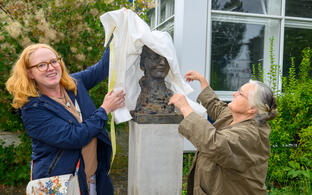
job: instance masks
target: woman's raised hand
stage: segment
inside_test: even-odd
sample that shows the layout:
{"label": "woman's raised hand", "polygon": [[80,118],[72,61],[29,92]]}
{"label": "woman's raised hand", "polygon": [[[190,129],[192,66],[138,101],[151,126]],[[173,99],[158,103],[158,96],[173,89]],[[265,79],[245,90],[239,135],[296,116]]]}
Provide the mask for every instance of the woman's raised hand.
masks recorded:
{"label": "woman's raised hand", "polygon": [[187,72],[184,77],[185,78],[187,82],[192,82],[190,81],[198,80],[200,82],[201,88],[202,90],[206,88],[208,85],[209,87],[209,85],[204,76],[197,72],[193,70],[192,70],[188,72]]}
{"label": "woman's raised hand", "polygon": [[201,74],[193,70],[192,70],[188,72],[187,72],[184,77],[188,83],[189,82],[196,80],[200,81],[201,79],[205,79]]}
{"label": "woman's raised hand", "polygon": [[107,114],[116,110],[117,109],[125,106],[125,95],[127,95],[122,90],[114,92],[113,90],[106,94],[106,95],[101,106],[103,108],[104,108]]}

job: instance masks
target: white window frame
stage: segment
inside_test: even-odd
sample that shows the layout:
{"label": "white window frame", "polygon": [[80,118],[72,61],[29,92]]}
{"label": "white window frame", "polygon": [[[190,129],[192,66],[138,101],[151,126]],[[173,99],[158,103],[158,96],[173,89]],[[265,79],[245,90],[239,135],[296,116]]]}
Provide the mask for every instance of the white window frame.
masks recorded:
{"label": "white window frame", "polygon": [[[264,60],[262,65],[263,69],[265,82],[268,83],[266,76],[269,71],[270,65],[269,59],[269,55],[270,47],[268,43],[270,38],[273,37],[275,38],[274,51],[273,55],[277,58],[277,62],[282,68],[283,58],[283,50],[283,44],[281,44],[284,37],[284,29],[282,29],[282,25],[284,13],[283,8],[281,11],[281,16],[250,13],[236,12],[225,11],[219,10],[212,10],[210,2],[208,5],[208,20],[207,37],[208,35],[207,42],[207,49],[206,72],[205,77],[209,82],[211,78],[211,52],[212,48],[211,47],[212,31],[211,27],[213,21],[230,22],[235,23],[256,24],[265,25],[265,29],[263,58]],[[234,97],[232,95],[234,91],[216,91],[216,93],[221,100],[226,101],[231,101]],[[270,33],[268,27],[270,21],[280,21],[280,27],[279,32],[275,31],[275,33]],[[281,76],[283,75],[278,75],[278,88],[281,89]],[[285,0],[282,0],[282,3],[281,7],[284,7]],[[232,18],[229,21],[229,15]],[[278,38],[276,41],[276,36]],[[278,33],[279,35],[275,34]]]}
{"label": "white window frame", "polygon": [[[227,20],[224,14],[220,15],[221,14],[215,15],[212,11],[212,21],[230,22],[233,23],[255,24],[264,25],[265,27],[264,45],[263,58],[263,64],[262,64],[264,72],[264,75],[267,75],[267,72],[269,72],[270,64],[270,60],[269,56],[270,46],[269,41],[271,37],[275,37],[274,52],[274,56],[279,56],[279,51],[281,51],[279,43],[279,40],[275,40],[277,36],[277,39],[281,39],[279,31],[275,30],[275,32],[270,32],[270,31],[267,26],[268,26],[272,19],[276,20],[276,16],[275,18],[264,18],[266,17],[258,18],[253,18],[249,16],[253,16],[251,14],[246,14],[246,15],[242,17],[241,15],[232,15],[232,20]],[[205,74],[207,80],[210,81],[211,77],[211,50],[212,52],[211,45],[211,33],[213,31],[208,32],[208,39],[210,43],[207,47],[207,56],[208,60],[206,62],[207,71],[206,72],[206,76]],[[222,100],[227,101],[232,99],[232,95],[233,91],[216,91],[217,94]],[[280,63],[280,59],[276,58],[279,60],[275,63]],[[278,23],[278,20],[273,22]],[[249,18],[245,18],[248,15]],[[210,30],[212,30],[211,27]]]}
{"label": "white window frame", "polygon": [[[284,39],[284,35],[285,27],[293,28],[306,29],[312,29],[312,18],[308,18],[296,17],[285,16],[286,0],[281,0],[281,12],[280,16],[276,15],[269,15],[249,13],[235,12],[216,10],[211,10],[211,3],[208,4],[208,26],[207,31],[208,39],[207,37],[206,71],[205,77],[209,82],[211,78],[211,38],[212,31],[211,27],[212,25],[212,21],[237,22],[241,23],[260,24],[266,25],[269,20],[278,20],[280,24],[279,33],[279,37],[275,42],[277,42],[277,46],[278,47],[274,46],[274,55],[276,59],[276,63],[280,65],[281,73],[283,69]],[[264,47],[264,60],[266,60],[263,65],[265,82],[269,84],[268,78],[266,76],[269,71],[270,66],[269,59],[269,47]],[[224,101],[230,101],[233,99],[232,96],[233,91],[216,91],[219,98]],[[278,90],[281,91],[282,86],[281,79],[283,74],[279,74],[277,79],[278,83]],[[265,42],[268,38],[273,37],[270,35],[265,36]],[[227,15],[233,17],[233,19],[229,21]],[[267,41],[265,44],[268,45]]]}

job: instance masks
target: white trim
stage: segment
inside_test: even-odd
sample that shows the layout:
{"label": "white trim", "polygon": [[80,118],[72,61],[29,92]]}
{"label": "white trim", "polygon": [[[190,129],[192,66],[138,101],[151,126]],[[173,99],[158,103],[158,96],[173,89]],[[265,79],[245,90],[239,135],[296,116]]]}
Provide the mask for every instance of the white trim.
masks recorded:
{"label": "white trim", "polygon": [[[212,16],[213,21],[218,21],[225,22],[238,23],[253,24],[266,25],[270,20],[271,22],[272,18],[263,18],[251,17],[239,16],[241,15],[230,16],[231,18],[229,21],[229,15],[219,14],[212,14],[211,18]],[[278,21],[282,19],[283,18],[278,18],[280,19],[272,19]]]}
{"label": "white trim", "polygon": [[215,91],[215,92],[217,96],[221,101],[230,102],[233,100],[233,95],[234,91]]}
{"label": "white trim", "polygon": [[308,18],[296,17],[285,16],[286,21],[287,20],[296,21],[311,22],[312,22],[312,18]]}
{"label": "white trim", "polygon": [[207,23],[206,30],[207,28],[206,41],[206,52],[205,69],[205,77],[210,84],[210,79],[211,79],[210,75],[211,71],[211,51],[212,29],[212,25],[211,8],[211,1],[209,0],[207,4],[207,8],[208,12],[207,17]]}
{"label": "white trim", "polygon": [[295,28],[306,29],[312,29],[312,22],[303,21],[293,20],[288,20],[286,16],[285,25],[285,27]]}
{"label": "white trim", "polygon": [[155,26],[157,26],[160,20],[160,0],[154,0],[156,1],[155,14]]}
{"label": "white trim", "polygon": [[284,49],[284,40],[285,22],[285,8],[286,4],[285,0],[282,0],[282,8],[281,10],[283,18],[281,21],[280,28],[281,26],[280,33],[280,42],[279,59],[279,63],[281,75],[280,75],[278,71],[277,75],[278,73],[278,85],[277,87],[280,92],[282,89],[282,81],[283,71],[282,73],[283,67],[283,61],[284,55],[283,57]]}
{"label": "white trim", "polygon": [[215,10],[211,10],[211,13],[216,14],[220,14],[233,16],[237,16],[252,17],[261,18],[278,19],[282,19],[282,16],[272,15],[257,14],[253,13],[249,13],[237,12],[225,11]]}
{"label": "white trim", "polygon": [[174,19],[175,15],[171,15],[173,16],[168,17],[166,20],[161,23],[157,25],[155,25],[155,27],[151,30],[156,30],[157,29],[166,23],[170,20]]}

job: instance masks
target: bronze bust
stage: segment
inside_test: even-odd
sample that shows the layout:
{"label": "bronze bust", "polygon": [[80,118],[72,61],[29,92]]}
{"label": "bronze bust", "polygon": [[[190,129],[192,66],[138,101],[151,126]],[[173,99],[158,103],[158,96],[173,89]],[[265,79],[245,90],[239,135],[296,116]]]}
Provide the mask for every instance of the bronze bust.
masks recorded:
{"label": "bronze bust", "polygon": [[175,123],[177,122],[172,122],[173,118],[179,116],[175,112],[174,105],[168,105],[169,100],[173,93],[171,90],[166,87],[165,82],[165,78],[168,73],[170,68],[167,60],[165,57],[161,56],[146,46],[144,45],[142,50],[140,63],[140,67],[144,72],[144,76],[140,79],[139,83],[141,88],[141,92],[137,100],[135,110],[131,112],[134,120],[143,123]]}

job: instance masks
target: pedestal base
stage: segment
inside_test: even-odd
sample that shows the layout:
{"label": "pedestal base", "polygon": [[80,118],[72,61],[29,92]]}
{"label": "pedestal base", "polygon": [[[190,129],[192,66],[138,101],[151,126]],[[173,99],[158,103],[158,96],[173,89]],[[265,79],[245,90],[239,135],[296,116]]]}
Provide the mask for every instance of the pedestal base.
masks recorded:
{"label": "pedestal base", "polygon": [[183,137],[178,132],[178,124],[139,124],[133,121],[129,121],[129,141],[128,188],[128,195],[151,195],[155,194],[160,195],[180,195],[182,190],[182,179],[183,157]]}
{"label": "pedestal base", "polygon": [[133,118],[132,120],[140,124],[179,124],[183,119],[183,115],[181,114],[176,113],[176,112],[168,114],[146,114],[138,113],[134,111],[130,111],[131,115]]}

